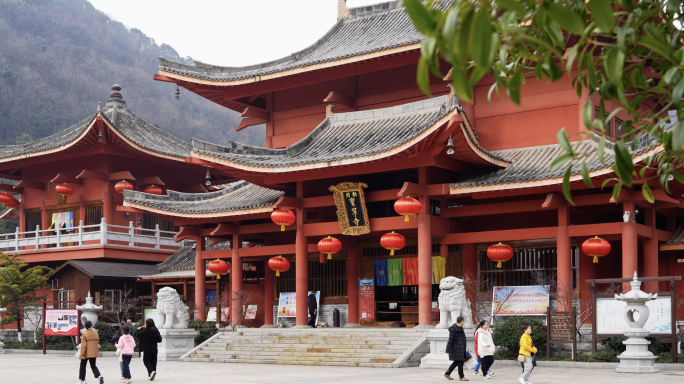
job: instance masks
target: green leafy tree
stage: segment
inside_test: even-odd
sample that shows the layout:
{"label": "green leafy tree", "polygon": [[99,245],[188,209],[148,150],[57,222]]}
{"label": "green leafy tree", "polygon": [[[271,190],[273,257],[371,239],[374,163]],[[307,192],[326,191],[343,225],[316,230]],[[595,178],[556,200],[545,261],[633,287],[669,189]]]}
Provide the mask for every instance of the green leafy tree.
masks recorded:
{"label": "green leafy tree", "polygon": [[47,295],[37,295],[36,291],[46,286],[47,276],[51,269],[44,266],[38,266],[27,268],[27,264],[21,259],[19,254],[11,255],[0,253],[0,307],[6,307],[6,315],[2,320],[1,324],[7,324],[16,323],[18,331],[21,332],[21,320],[23,316],[24,307],[36,305],[39,300],[44,299]]}
{"label": "green leafy tree", "polygon": [[[603,187],[612,182],[615,197],[621,188],[641,183],[643,195],[650,203],[654,201],[649,182],[660,186],[669,194],[669,183],[675,180],[684,184],[684,177],[679,173],[684,157],[684,50],[680,28],[684,13],[682,0],[590,0],[586,1],[568,0],[436,0],[402,0],[418,32],[425,35],[417,77],[420,88],[429,95],[429,74],[441,76],[439,63],[442,59],[451,64],[454,90],[461,100],[473,101],[473,87],[486,75],[491,74],[495,80],[489,91],[488,98],[504,89],[512,102],[521,104],[521,87],[527,75],[534,75],[537,80],[547,79],[552,82],[574,74],[573,84],[579,97],[585,100],[583,119],[588,130],[569,138],[563,128],[557,135],[559,143],[566,152],[551,163],[551,170],[556,169],[571,161],[581,162],[581,176],[588,186],[593,187],[586,162],[587,153],[578,152],[570,139],[582,139],[595,134],[599,136],[598,157],[603,163],[607,136],[613,143],[616,162],[612,169],[617,176],[604,182]],[[635,165],[630,154],[642,136],[647,134],[657,140],[662,150]],[[624,130],[612,138],[607,131],[608,122],[621,110],[631,117],[623,123]],[[605,106],[611,101],[620,106],[605,118],[594,118],[593,99],[598,100],[599,116],[606,116]],[[572,203],[570,188],[571,166],[565,172],[563,191],[567,200]],[[671,129],[665,129],[669,110],[675,110],[678,118]]]}

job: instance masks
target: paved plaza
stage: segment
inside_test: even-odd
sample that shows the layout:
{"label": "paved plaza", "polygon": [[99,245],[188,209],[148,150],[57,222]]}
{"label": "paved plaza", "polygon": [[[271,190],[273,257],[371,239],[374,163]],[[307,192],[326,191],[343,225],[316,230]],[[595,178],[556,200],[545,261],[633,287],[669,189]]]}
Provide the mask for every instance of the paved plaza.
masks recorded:
{"label": "paved plaza", "polygon": [[[167,384],[222,383],[295,383],[299,384],[344,383],[381,383],[402,384],[447,383],[441,370],[413,368],[394,369],[390,368],[364,368],[245,364],[160,362],[158,366],[158,374],[155,383]],[[0,383],[45,384],[75,384],[78,380],[78,360],[72,356],[0,354]],[[684,383],[684,371],[671,372],[649,375],[619,374],[607,369],[576,369],[542,368],[538,367],[533,373],[531,382],[535,384],[556,383],[606,384],[610,383],[631,384],[664,383]],[[519,368],[498,366],[493,368],[496,372],[491,381],[466,373],[471,382],[506,383],[518,383],[517,379],[520,373]],[[113,357],[98,358],[98,365],[107,383],[114,384],[119,382],[118,360]],[[140,359],[133,359],[131,366],[133,381],[141,383],[146,382],[146,372]],[[88,384],[97,384],[88,368]]]}

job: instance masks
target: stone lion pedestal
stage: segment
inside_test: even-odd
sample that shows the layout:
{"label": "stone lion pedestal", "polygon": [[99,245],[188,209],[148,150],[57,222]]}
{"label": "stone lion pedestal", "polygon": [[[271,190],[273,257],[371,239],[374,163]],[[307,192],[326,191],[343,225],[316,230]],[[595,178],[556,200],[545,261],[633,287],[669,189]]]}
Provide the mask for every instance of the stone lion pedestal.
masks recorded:
{"label": "stone lion pedestal", "polygon": [[[423,335],[428,340],[430,347],[430,353],[422,358],[420,366],[422,368],[437,368],[446,370],[450,366],[451,362],[446,352],[446,345],[448,341],[449,335],[448,329],[431,329]],[[467,343],[466,346],[467,350],[474,356],[474,336],[472,330],[465,330]]]}
{"label": "stone lion pedestal", "polygon": [[165,361],[178,361],[180,357],[191,350],[195,347],[195,337],[200,333],[192,329],[159,329],[162,338],[162,342],[158,344],[158,360]]}
{"label": "stone lion pedestal", "polygon": [[160,324],[156,324],[162,337],[162,341],[158,346],[158,360],[167,361],[177,361],[183,355],[191,350],[195,348],[195,338],[199,332],[192,329],[188,328],[189,318],[188,307],[181,301],[180,297],[175,289],[168,287],[163,287],[157,294],[157,312],[160,318]]}

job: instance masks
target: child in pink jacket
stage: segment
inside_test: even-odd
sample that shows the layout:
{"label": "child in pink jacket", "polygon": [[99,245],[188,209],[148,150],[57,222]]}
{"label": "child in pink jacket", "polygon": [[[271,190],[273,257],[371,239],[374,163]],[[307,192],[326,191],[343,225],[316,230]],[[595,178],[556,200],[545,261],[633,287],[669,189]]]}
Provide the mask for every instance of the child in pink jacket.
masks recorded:
{"label": "child in pink jacket", "polygon": [[129,384],[132,382],[131,375],[129,367],[134,351],[135,346],[135,342],[134,338],[130,335],[131,329],[129,325],[124,325],[122,331],[122,335],[119,340],[115,346],[121,349],[121,354],[123,361],[123,372],[124,384]]}

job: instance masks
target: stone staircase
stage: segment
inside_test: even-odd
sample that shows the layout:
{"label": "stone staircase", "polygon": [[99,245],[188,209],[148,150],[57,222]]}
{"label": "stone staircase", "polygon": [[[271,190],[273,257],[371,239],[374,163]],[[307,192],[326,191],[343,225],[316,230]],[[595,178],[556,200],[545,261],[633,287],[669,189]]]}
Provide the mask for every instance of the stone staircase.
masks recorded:
{"label": "stone staircase", "polygon": [[389,368],[394,367],[416,366],[428,346],[423,337],[425,330],[419,329],[370,327],[366,328],[272,329],[242,329],[235,332],[221,332],[180,359],[186,362],[209,362],[300,365],[375,367]]}

